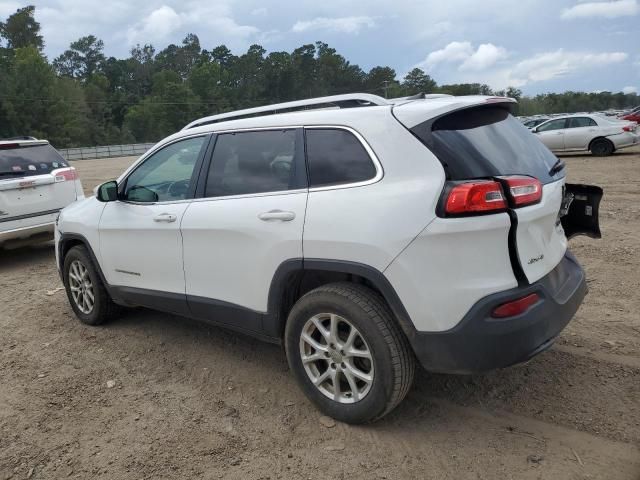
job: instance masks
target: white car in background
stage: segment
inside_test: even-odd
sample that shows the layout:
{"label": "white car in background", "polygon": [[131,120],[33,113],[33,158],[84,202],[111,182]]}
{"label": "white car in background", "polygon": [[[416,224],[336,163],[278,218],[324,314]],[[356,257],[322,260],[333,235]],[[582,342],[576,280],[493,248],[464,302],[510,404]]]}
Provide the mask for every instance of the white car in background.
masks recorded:
{"label": "white car in background", "polygon": [[634,122],[615,120],[592,114],[574,114],[551,119],[530,130],[553,152],[589,151],[596,156],[607,156],[613,154],[616,150],[637,145],[640,141],[637,130],[638,125]]}
{"label": "white car in background", "polygon": [[16,139],[0,140],[0,248],[11,248],[34,242],[53,239],[54,224],[61,209],[79,199],[84,199],[82,186],[75,169],[69,166],[65,159],[45,140],[37,140],[30,137],[21,137]]}

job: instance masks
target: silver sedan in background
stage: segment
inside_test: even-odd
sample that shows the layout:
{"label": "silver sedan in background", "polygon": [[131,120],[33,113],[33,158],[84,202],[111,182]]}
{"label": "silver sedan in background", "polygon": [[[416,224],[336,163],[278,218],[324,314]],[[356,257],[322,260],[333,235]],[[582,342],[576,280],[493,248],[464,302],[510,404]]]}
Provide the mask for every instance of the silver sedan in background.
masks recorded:
{"label": "silver sedan in background", "polygon": [[595,114],[577,114],[553,118],[542,123],[531,130],[552,152],[570,152],[589,151],[596,156],[608,156],[620,149],[637,145],[640,141],[637,123],[606,118]]}

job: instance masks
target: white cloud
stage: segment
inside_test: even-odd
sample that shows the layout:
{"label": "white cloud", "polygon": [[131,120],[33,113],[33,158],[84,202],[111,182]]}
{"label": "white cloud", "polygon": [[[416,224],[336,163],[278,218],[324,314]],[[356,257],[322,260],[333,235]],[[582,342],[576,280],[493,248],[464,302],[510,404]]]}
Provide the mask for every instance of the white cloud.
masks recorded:
{"label": "white cloud", "polygon": [[165,5],[153,11],[146,17],[142,19],[139,23],[129,28],[127,36],[130,45],[138,42],[143,43],[152,42],[164,39],[177,29],[181,28],[183,21],[176,11],[170,7]]}
{"label": "white cloud", "polygon": [[640,12],[640,6],[637,0],[615,0],[613,1],[602,1],[579,3],[570,8],[562,10],[561,18],[566,19],[587,18],[585,17],[609,18],[624,17],[636,15]]}
{"label": "white cloud", "polygon": [[481,44],[475,52],[468,58],[464,62],[460,67],[460,70],[470,70],[479,71],[484,70],[492,66],[501,60],[505,59],[508,55],[506,49],[494,45],[490,43],[486,44]]}
{"label": "white cloud", "polygon": [[431,52],[419,66],[430,69],[441,63],[459,63],[459,70],[464,71],[481,71],[493,66],[499,61],[504,59],[508,56],[505,48],[488,43],[480,45],[476,50],[471,43],[466,42],[451,42],[442,49]]}
{"label": "white cloud", "polygon": [[626,94],[638,93],[638,88],[633,86],[627,86],[622,89],[622,91],[625,95]]}
{"label": "white cloud", "polygon": [[0,21],[4,20],[9,16],[13,14],[20,8],[25,5],[23,5],[17,2],[11,1],[4,1],[0,3]]}
{"label": "white cloud", "polygon": [[567,51],[560,49],[556,51],[538,54],[520,61],[513,65],[505,68],[489,71],[484,75],[465,78],[460,81],[477,81],[484,82],[497,89],[505,88],[509,86],[520,87],[534,83],[548,81],[584,71],[593,70],[616,64],[620,64],[628,59],[628,54],[621,52],[608,52],[602,53]]}
{"label": "white cloud", "polygon": [[325,30],[343,33],[358,34],[363,28],[372,28],[376,26],[374,19],[368,16],[353,16],[349,17],[339,17],[335,18],[319,17],[305,21],[298,21],[292,26],[292,31],[297,33],[309,31]]}
{"label": "white cloud", "polygon": [[623,52],[611,52],[601,53],[579,52],[564,51],[562,48],[553,52],[549,52],[543,53],[522,61],[515,65],[511,73],[512,77],[519,80],[525,84],[531,82],[543,81],[567,75],[578,70],[586,70],[596,68],[601,68],[608,65],[623,62],[628,58],[628,54]]}
{"label": "white cloud", "polygon": [[230,39],[245,39],[259,33],[259,29],[253,26],[239,24],[231,17],[229,9],[223,5],[201,4],[194,4],[192,8],[186,8],[182,11],[178,11],[167,5],[163,5],[154,10],[140,21],[128,28],[126,38],[130,45],[137,43],[148,43],[153,42],[160,43],[172,40],[172,34],[177,33],[181,34],[191,31],[206,29],[216,32],[221,38]]}
{"label": "white cloud", "polygon": [[474,52],[473,48],[470,42],[460,42],[454,41],[445,46],[443,49],[437,50],[429,53],[425,60],[418,65],[430,69],[441,63],[463,62],[472,56]]}

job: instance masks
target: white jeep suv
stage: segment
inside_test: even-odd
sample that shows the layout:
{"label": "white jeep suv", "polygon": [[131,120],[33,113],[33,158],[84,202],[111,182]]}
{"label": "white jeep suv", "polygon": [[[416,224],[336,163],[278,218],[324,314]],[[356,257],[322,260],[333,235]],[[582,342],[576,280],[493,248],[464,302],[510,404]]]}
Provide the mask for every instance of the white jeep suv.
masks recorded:
{"label": "white jeep suv", "polygon": [[584,271],[567,249],[567,237],[581,233],[599,238],[598,207],[602,192],[599,187],[566,184],[562,163],[509,112],[515,101],[507,98],[427,96],[389,101],[373,95],[352,94],[274,105],[202,118],[157,144],[116,180],[98,186],[97,195],[62,210],[57,227],[57,261],[73,311],[85,324],[99,324],[116,315],[120,306],[142,306],[223,325],[284,346],[290,367],[305,393],[324,413],[354,424],[379,419],[401,402],[412,382],[416,360],[431,371],[465,373],[508,366],[528,359],[550,346],[577,310],[587,290]]}

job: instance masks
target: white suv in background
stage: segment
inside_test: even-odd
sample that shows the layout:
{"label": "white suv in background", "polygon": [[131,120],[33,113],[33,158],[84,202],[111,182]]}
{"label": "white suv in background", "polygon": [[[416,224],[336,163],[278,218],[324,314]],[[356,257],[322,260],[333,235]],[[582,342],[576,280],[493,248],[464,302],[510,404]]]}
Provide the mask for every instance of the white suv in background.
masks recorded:
{"label": "white suv in background", "polygon": [[395,407],[411,388],[416,360],[431,371],[465,373],[508,366],[528,359],[550,346],[577,310],[587,290],[584,271],[567,249],[567,237],[582,233],[599,238],[598,207],[603,191],[597,187],[565,184],[563,165],[510,112],[513,99],[476,96],[387,100],[372,95],[354,94],[299,101],[201,118],[155,146],[116,180],[100,185],[96,195],[63,210],[57,228],[57,261],[73,311],[83,323],[98,324],[116,315],[120,306],[142,306],[211,322],[284,345],[290,366],[304,392],[324,413],[353,424],[378,419]]}
{"label": "white suv in background", "polygon": [[572,152],[589,151],[595,156],[608,156],[621,149],[638,145],[640,141],[637,130],[638,125],[634,122],[615,119],[609,119],[598,115],[576,114],[551,119],[534,127],[531,131],[551,150],[555,152]]}
{"label": "white suv in background", "polygon": [[45,140],[37,140],[30,137],[22,137],[0,141],[0,247],[11,248],[34,242],[53,239],[54,222],[62,208],[79,199],[84,199],[82,186],[74,168],[69,166],[64,158]]}

